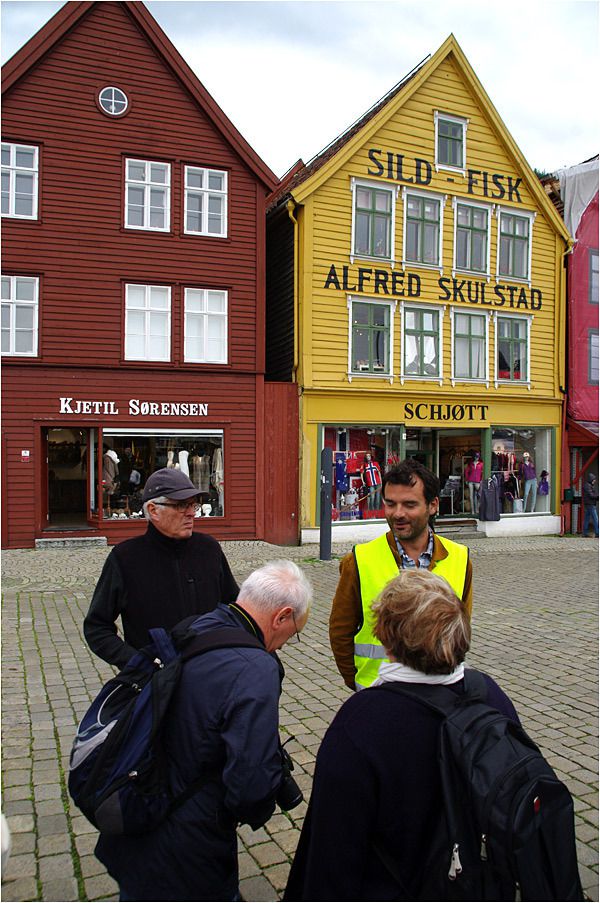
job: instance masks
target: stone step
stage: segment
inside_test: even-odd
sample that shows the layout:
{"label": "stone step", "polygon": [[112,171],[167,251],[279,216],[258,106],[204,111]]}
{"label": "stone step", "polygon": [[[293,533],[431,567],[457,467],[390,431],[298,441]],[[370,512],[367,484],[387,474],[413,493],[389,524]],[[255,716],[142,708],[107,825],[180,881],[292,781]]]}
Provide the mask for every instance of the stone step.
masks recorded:
{"label": "stone step", "polygon": [[104,536],[77,536],[66,536],[50,538],[41,538],[35,540],[35,549],[44,550],[56,548],[60,548],[107,547],[107,538]]}

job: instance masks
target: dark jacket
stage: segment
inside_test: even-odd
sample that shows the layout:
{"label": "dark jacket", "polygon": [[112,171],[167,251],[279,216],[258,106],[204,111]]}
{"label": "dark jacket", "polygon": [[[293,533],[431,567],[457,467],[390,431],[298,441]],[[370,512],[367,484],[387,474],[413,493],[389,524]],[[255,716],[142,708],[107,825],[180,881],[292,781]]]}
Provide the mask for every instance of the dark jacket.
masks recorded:
{"label": "dark jacket", "polygon": [[[239,590],[225,556],[218,542],[210,535],[195,533],[188,539],[178,540],[167,538],[150,523],[145,534],[116,545],[107,558],[92,598],[89,611],[84,621],[84,635],[90,647],[100,658],[121,669],[137,650],[150,642],[148,630],[153,627],[172,628],[183,619],[213,610],[217,604],[235,601]],[[115,621],[121,614],[124,642],[118,636]]]}
{"label": "dark jacket", "polygon": [[[199,778],[204,769],[217,769],[219,774],[180,807],[154,831],[134,837],[100,836],[95,853],[129,899],[139,901],[217,901],[234,899],[238,884],[236,823],[247,823],[256,830],[273,814],[275,794],[281,782],[281,759],[278,748],[278,707],[281,682],[277,658],[257,648],[214,649],[187,662],[166,725],[168,768],[173,791],[178,794]],[[200,633],[216,627],[249,627],[246,619],[237,616],[233,607],[220,605],[216,610],[198,619],[193,626]],[[256,634],[262,640],[260,629],[252,622]]]}
{"label": "dark jacket", "polygon": [[[437,758],[440,717],[418,702],[392,693],[379,687],[371,687],[356,694],[344,703],[325,735],[317,757],[311,798],[284,898],[291,901],[387,901],[403,899],[398,885],[374,851],[372,843],[374,839],[393,857],[408,886],[416,879],[423,867],[433,824],[442,816],[442,801]],[[487,674],[489,703],[518,722],[518,717],[510,701]],[[457,692],[464,692],[464,681],[449,686]]]}
{"label": "dark jacket", "polygon": [[594,507],[598,500],[598,491],[595,479],[593,482],[588,478],[583,487],[583,502],[584,506]]}

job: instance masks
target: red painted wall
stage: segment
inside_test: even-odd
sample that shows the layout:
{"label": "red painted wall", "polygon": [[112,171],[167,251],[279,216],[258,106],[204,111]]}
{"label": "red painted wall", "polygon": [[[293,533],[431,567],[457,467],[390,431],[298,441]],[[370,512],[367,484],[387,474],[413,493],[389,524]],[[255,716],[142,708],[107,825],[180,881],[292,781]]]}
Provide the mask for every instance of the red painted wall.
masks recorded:
{"label": "red painted wall", "polygon": [[568,413],[575,420],[598,421],[599,392],[598,385],[590,385],[588,375],[588,337],[590,329],[598,329],[599,317],[598,303],[590,303],[589,290],[590,266],[590,249],[598,250],[599,208],[599,197],[597,193],[584,212],[577,231],[577,242],[568,264],[568,306],[569,328],[569,353],[568,357],[569,379]]}

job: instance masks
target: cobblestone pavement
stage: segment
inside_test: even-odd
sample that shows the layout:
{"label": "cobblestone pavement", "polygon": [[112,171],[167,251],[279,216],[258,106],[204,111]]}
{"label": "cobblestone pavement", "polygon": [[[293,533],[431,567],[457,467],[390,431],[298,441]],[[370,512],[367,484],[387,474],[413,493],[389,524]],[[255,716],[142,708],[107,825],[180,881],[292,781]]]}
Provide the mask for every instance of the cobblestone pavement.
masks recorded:
{"label": "cobblestone pavement", "polygon": [[[82,640],[80,625],[108,549],[9,550],[3,556],[2,807],[12,829],[13,851],[1,886],[4,901],[118,900],[117,887],[93,856],[96,832],[71,804],[64,785],[69,752],[77,721],[112,669],[90,654]],[[513,699],[525,726],[574,795],[581,877],[588,899],[598,900],[597,702],[598,698],[597,608],[598,604],[598,541],[579,537],[478,538],[469,539],[475,571],[474,633],[469,662],[490,672]],[[298,561],[314,583],[315,605],[300,644],[287,646],[282,653],[287,675],[281,707],[281,731],[296,737],[288,746],[296,763],[296,777],[308,797],[317,747],[331,719],[347,695],[334,666],[327,639],[327,618],[337,579],[337,559],[346,549],[334,545],[334,560],[321,563],[317,546],[281,548],[253,542],[223,543],[237,579],[242,580],[254,567],[272,558],[289,557]],[[289,815],[276,814],[264,828],[254,832],[243,826],[239,831],[241,890],[246,901],[279,901],[306,807],[304,802]]]}

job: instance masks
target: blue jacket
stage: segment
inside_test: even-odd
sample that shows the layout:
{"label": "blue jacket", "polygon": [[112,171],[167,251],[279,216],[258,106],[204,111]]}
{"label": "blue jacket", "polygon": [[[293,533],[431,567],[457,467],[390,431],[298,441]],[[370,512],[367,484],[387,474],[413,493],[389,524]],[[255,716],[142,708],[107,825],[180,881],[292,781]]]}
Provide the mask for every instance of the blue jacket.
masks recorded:
{"label": "blue jacket", "polygon": [[[219,774],[180,807],[154,831],[135,837],[100,836],[95,852],[128,898],[139,901],[207,901],[232,900],[237,892],[238,878],[236,824],[249,823],[254,830],[266,822],[274,811],[276,793],[282,777],[278,740],[278,706],[281,682],[278,658],[254,647],[212,650],[187,661],[166,725],[168,764],[172,789],[177,794],[197,780],[205,768],[218,770]],[[215,610],[198,618],[192,626],[201,633],[216,627],[249,627],[247,622],[226,605],[219,605]],[[259,627],[253,623],[257,635],[263,640]]]}

